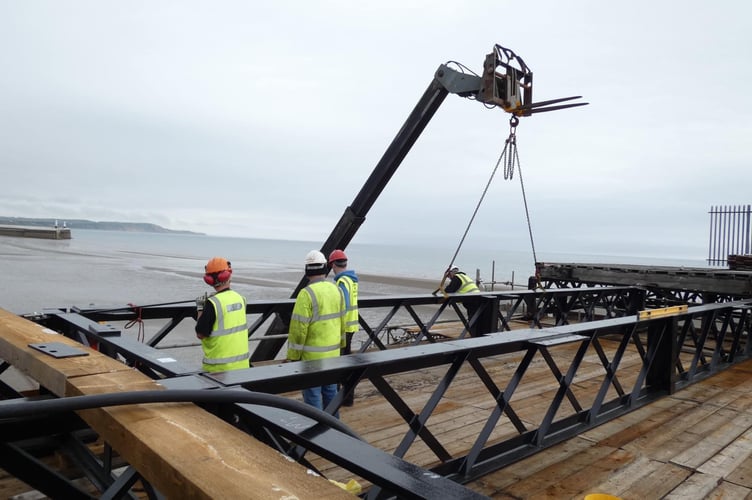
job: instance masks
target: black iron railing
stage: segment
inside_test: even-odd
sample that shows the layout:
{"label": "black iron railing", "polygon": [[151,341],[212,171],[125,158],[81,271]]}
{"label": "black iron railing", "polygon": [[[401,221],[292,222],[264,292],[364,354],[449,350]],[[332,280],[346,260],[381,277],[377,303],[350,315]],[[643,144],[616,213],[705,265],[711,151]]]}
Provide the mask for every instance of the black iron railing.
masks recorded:
{"label": "black iron railing", "polygon": [[709,248],[707,261],[709,265],[720,266],[727,265],[729,255],[749,255],[752,251],[752,205],[711,206],[710,213],[710,225]]}

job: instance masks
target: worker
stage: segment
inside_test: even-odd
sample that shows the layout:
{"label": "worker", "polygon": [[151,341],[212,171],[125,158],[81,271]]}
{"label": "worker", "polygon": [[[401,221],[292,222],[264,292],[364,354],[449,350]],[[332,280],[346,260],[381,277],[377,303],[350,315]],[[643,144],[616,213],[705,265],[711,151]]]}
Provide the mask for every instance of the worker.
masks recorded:
{"label": "worker", "polygon": [[[340,356],[340,349],[344,346],[345,332],[345,306],[344,297],[337,285],[325,279],[329,271],[326,258],[320,251],[312,250],[305,256],[305,274],[310,283],[298,293],[291,316],[288,338],[287,361],[315,360]],[[302,391],[304,402],[320,409],[325,409],[337,394],[337,383],[315,387],[307,388]],[[333,415],[338,418],[338,412]]]}
{"label": "worker", "polygon": [[[343,293],[346,313],[345,318],[345,337],[344,346],[339,353],[345,355],[351,354],[352,340],[353,336],[359,329],[358,296],[359,283],[358,278],[354,270],[347,270],[348,258],[343,250],[337,249],[330,253],[328,260],[329,265],[334,274],[334,281]],[[354,403],[354,394],[350,393],[343,401],[343,405],[351,407]]]}
{"label": "worker", "polygon": [[196,335],[201,341],[204,354],[202,365],[203,370],[207,372],[217,372],[249,368],[248,328],[246,314],[246,301],[244,297],[230,288],[232,270],[230,261],[222,257],[213,257],[205,266],[204,281],[215,290],[213,295],[206,294],[196,299],[197,311]]}
{"label": "worker", "polygon": [[[445,272],[445,278],[450,279],[450,283],[443,289],[447,293],[456,293],[463,294],[479,292],[479,288],[474,281],[457,267],[453,266]],[[462,302],[467,312],[467,317],[469,323],[479,306],[475,303],[469,302]],[[471,336],[478,336],[477,319],[476,323],[472,324],[468,329]]]}

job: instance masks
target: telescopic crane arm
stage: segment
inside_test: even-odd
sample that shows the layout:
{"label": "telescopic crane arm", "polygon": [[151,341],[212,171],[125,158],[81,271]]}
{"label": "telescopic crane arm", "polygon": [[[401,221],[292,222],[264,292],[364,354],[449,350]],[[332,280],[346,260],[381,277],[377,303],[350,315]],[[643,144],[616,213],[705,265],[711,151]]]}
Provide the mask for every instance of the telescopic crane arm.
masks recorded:
{"label": "telescopic crane arm", "polygon": [[[512,51],[497,44],[491,53],[485,56],[483,76],[458,71],[445,64],[440,65],[428,87],[351,204],[347,208],[321,248],[322,254],[327,255],[335,249],[345,249],[364,221],[368,212],[395,172],[449,93],[477,100],[491,106],[498,106],[514,116],[529,116],[536,113],[585,105],[589,103],[573,103],[557,106],[549,105],[580,98],[580,96],[562,98],[536,103],[532,102],[532,73],[523,60]],[[285,343],[280,339],[261,342],[252,355],[252,361],[273,359]],[[285,333],[289,322],[289,317],[282,319],[278,316],[267,331],[266,335]],[[307,278],[303,277],[290,297],[294,298],[308,284]]]}

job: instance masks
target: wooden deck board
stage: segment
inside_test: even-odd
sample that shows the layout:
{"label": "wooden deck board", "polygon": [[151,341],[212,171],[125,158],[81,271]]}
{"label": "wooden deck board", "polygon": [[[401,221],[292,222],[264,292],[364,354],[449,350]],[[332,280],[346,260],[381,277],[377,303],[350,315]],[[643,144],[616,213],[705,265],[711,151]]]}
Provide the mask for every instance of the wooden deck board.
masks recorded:
{"label": "wooden deck board", "polygon": [[[470,483],[469,487],[492,498],[563,498],[582,499],[587,493],[600,492],[617,495],[626,500],[665,497],[690,499],[744,497],[752,493],[752,422],[749,417],[752,400],[752,364],[751,360],[733,368],[541,452]],[[494,402],[473,371],[463,367],[429,422],[430,430],[441,432],[441,442],[452,452],[470,447]],[[512,398],[512,406],[524,421],[537,421],[550,404],[551,396],[556,389],[554,377],[542,359],[536,359]],[[369,391],[364,391],[353,407],[340,410],[344,419],[358,429],[365,425],[360,419],[373,414],[378,421],[378,445],[395,446],[406,430],[405,424],[397,418],[391,425],[384,415],[394,410],[378,409],[380,398]],[[590,401],[601,385],[605,372],[597,355],[587,354],[572,390],[581,401]],[[502,391],[519,358],[511,356],[484,360],[484,366]],[[422,397],[408,390],[402,397],[418,412],[428,393],[442,374],[424,370],[417,391]],[[434,454],[423,445],[411,456],[418,462],[435,460]],[[627,352],[621,363],[635,364],[640,362],[637,352]],[[633,379],[619,379],[626,392],[632,389]],[[614,346],[603,340],[606,356],[611,359]],[[514,432],[505,416],[498,425]]]}
{"label": "wooden deck board", "polygon": [[[745,498],[752,494],[752,423],[749,419],[751,398],[749,393],[751,360],[740,365],[566,441],[535,455],[472,482],[468,486],[493,498],[532,498],[581,499],[588,493],[608,493],[624,499],[666,498],[685,499],[728,498]],[[601,457],[594,462],[591,457]]]}

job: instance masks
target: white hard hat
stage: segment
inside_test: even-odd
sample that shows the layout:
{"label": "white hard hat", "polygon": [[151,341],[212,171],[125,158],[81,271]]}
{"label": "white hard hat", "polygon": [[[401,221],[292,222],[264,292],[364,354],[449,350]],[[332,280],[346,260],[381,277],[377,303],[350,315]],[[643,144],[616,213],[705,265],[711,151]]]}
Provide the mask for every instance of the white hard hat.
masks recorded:
{"label": "white hard hat", "polygon": [[320,251],[312,250],[306,255],[305,262],[305,266],[314,265],[326,265],[327,262],[325,256]]}
{"label": "white hard hat", "polygon": [[306,255],[305,262],[305,272],[306,276],[326,275],[328,272],[327,262],[325,256],[320,251],[312,250]]}

